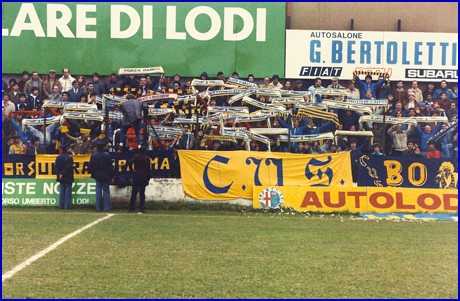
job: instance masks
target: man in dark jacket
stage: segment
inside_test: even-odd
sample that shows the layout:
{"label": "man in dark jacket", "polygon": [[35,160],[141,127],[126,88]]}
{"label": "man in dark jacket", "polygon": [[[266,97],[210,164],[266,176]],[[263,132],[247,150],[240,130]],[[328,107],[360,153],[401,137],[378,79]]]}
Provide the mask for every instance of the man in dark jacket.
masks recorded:
{"label": "man in dark jacket", "polygon": [[91,177],[95,179],[96,183],[96,201],[95,210],[98,212],[103,210],[106,211],[110,211],[112,208],[110,197],[110,189],[109,184],[113,181],[114,171],[112,163],[110,154],[104,150],[107,143],[105,137],[100,137],[96,142],[97,147],[97,151],[91,155],[88,170],[91,174]]}
{"label": "man in dark jacket", "polygon": [[71,209],[72,197],[72,183],[74,182],[73,165],[73,157],[71,156],[72,144],[73,143],[67,142],[62,145],[63,153],[56,158],[56,160],[53,171],[57,176],[57,181],[60,182],[59,205],[59,209]]}
{"label": "man in dark jacket", "polygon": [[128,165],[133,172],[133,181],[132,192],[130,200],[129,208],[129,212],[133,212],[135,208],[135,203],[137,195],[139,192],[140,200],[140,212],[145,212],[145,188],[148,184],[150,179],[150,158],[146,154],[146,147],[142,146],[139,153],[134,156],[129,162]]}

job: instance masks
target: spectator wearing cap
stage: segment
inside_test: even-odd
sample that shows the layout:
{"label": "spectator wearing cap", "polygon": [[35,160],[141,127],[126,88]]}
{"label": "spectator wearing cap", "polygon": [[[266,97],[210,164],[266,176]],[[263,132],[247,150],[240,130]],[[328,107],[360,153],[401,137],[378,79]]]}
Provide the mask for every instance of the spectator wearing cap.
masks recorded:
{"label": "spectator wearing cap", "polygon": [[22,77],[20,81],[18,82],[19,86],[19,90],[20,92],[24,92],[25,85],[26,83],[29,79],[29,72],[25,70],[25,71],[22,72]]}
{"label": "spectator wearing cap", "polygon": [[347,98],[354,99],[360,99],[360,92],[357,88],[356,90],[354,83],[351,81],[348,82],[348,87],[346,91],[347,93]]}
{"label": "spectator wearing cap", "polygon": [[49,69],[48,79],[46,79],[43,83],[43,87],[42,92],[43,90],[43,99],[48,99],[50,94],[53,93],[54,86],[58,86],[60,92],[61,90],[62,92],[62,87],[61,83],[56,77],[56,70],[51,69],[50,71]]}
{"label": "spectator wearing cap", "polygon": [[71,136],[68,132],[62,132],[62,136],[64,140],[72,142],[73,145],[72,150],[74,154],[79,154],[77,155],[86,154],[91,154],[92,152],[92,148],[94,144],[94,141],[89,140],[89,135],[91,131],[90,129],[81,128],[80,131],[80,135],[79,137],[75,137]]}
{"label": "spectator wearing cap", "polygon": [[405,104],[405,109],[407,110],[411,108],[418,109],[419,106],[415,99],[415,93],[411,92],[408,92],[408,96],[407,101]]}
{"label": "spectator wearing cap", "polygon": [[17,104],[19,101],[19,96],[21,92],[19,90],[19,85],[16,81],[12,84],[11,89],[12,90],[8,93],[10,96],[10,100],[15,104]]}
{"label": "spectator wearing cap", "polygon": [[415,101],[419,104],[424,99],[423,95],[423,91],[418,87],[418,83],[415,79],[413,82],[412,80],[411,88],[410,88],[406,91],[409,93],[413,93],[414,95]]}
{"label": "spectator wearing cap", "polygon": [[69,70],[68,68],[63,68],[62,71],[63,76],[60,79],[59,77],[59,81],[61,84],[62,90],[61,88],[61,93],[69,91],[70,88],[71,90],[73,83],[74,80],[75,82],[75,78],[74,78],[70,75]]}
{"label": "spectator wearing cap", "polygon": [[428,104],[424,101],[421,101],[419,107],[419,115],[422,116],[431,116],[431,106],[427,105]]}
{"label": "spectator wearing cap", "polygon": [[71,154],[72,144],[69,140],[61,145],[62,147],[63,153],[57,156],[55,163],[53,167],[53,173],[56,174],[57,178],[56,180],[60,183],[59,202],[59,209],[63,209],[67,210],[71,209],[72,197],[72,183],[74,182],[73,165],[73,158]]}
{"label": "spectator wearing cap", "polygon": [[341,86],[339,83],[339,78],[337,77],[332,77],[331,82],[331,84],[327,86],[327,88],[332,89],[345,89],[345,87]]}
{"label": "spectator wearing cap", "polygon": [[372,75],[367,74],[369,75],[366,75],[364,83],[359,77],[359,75],[356,75],[355,78],[356,83],[358,86],[361,92],[361,98],[364,98],[367,90],[371,90],[372,92],[372,97],[377,98],[376,91],[376,89],[381,87],[387,81],[384,78],[375,83],[372,83]]}
{"label": "spectator wearing cap", "polygon": [[304,91],[303,84],[302,80],[296,80],[295,82],[295,86],[293,90],[296,91]]}
{"label": "spectator wearing cap", "polygon": [[380,151],[380,147],[381,147],[379,143],[374,143],[373,146],[373,153],[372,151],[371,155],[382,155],[384,154]]}
{"label": "spectator wearing cap", "polygon": [[114,169],[112,163],[111,156],[105,149],[107,142],[103,133],[95,142],[97,147],[97,151],[91,155],[90,161],[88,166],[88,170],[91,174],[91,178],[94,178],[96,183],[96,199],[95,210],[98,212],[102,210],[106,212],[111,210],[112,206],[110,198],[110,189],[109,184],[113,181],[114,173]]}

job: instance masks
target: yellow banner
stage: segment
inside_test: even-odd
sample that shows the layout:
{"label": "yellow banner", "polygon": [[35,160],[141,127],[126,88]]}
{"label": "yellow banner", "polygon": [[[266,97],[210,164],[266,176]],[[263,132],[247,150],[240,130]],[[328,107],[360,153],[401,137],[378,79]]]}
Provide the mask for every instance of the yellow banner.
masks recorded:
{"label": "yellow banner", "polygon": [[349,187],[353,186],[351,174],[351,164],[349,152],[311,155],[283,153],[240,151],[217,152],[211,151],[193,151],[179,150],[180,165],[183,189],[185,194],[193,198],[201,200],[226,200],[242,198],[251,200],[253,196],[253,186],[291,186],[296,185]]}
{"label": "yellow banner", "polygon": [[[54,166],[57,156],[55,155],[42,155],[38,154],[36,157],[36,179],[45,179],[56,178],[56,175],[52,171],[52,167]],[[86,178],[90,178],[90,174],[88,171],[88,167],[91,154],[87,154],[85,155],[73,155],[74,167],[74,178],[79,179]]]}
{"label": "yellow banner", "polygon": [[341,212],[347,211],[352,213],[363,212],[388,213],[418,213],[422,212],[437,213],[454,213],[458,212],[458,191],[453,189],[429,189],[399,188],[385,187],[384,189],[376,187],[322,187],[294,186],[274,187],[261,186],[253,188],[253,208],[273,208],[278,206],[295,209],[296,211]]}

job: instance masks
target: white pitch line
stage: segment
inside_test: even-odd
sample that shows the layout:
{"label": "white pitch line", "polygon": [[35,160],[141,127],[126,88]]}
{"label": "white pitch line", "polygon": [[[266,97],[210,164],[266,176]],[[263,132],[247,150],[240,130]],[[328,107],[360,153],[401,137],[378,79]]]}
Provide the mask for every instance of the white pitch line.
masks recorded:
{"label": "white pitch line", "polygon": [[42,257],[62,244],[71,238],[77,235],[87,229],[106,219],[108,219],[115,214],[108,214],[108,215],[85,226],[62,238],[55,243],[51,245],[47,248],[36,254],[6,273],[2,275],[2,284],[6,280],[10,278],[15,274],[38,259]]}

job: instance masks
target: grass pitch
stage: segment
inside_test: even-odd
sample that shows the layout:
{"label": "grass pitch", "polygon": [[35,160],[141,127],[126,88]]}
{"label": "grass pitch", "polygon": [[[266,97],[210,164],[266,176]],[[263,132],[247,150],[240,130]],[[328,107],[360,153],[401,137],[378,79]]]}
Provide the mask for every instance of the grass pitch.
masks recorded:
{"label": "grass pitch", "polygon": [[[362,220],[352,216],[285,214],[190,211],[150,211],[142,215],[115,209],[115,215],[78,234],[2,283],[2,298],[458,298],[458,224],[454,222],[406,222]],[[84,208],[66,212],[51,208],[2,208],[2,270],[3,274],[65,236],[106,215]]]}

